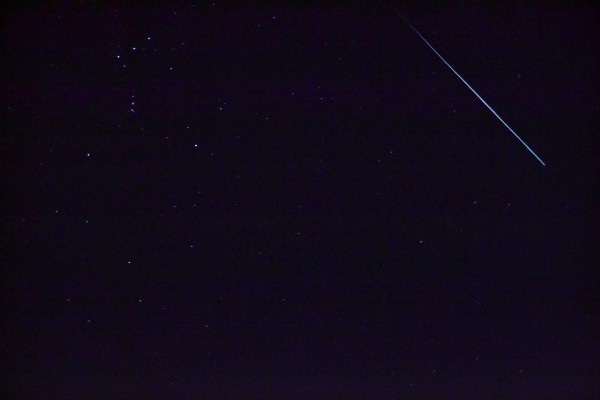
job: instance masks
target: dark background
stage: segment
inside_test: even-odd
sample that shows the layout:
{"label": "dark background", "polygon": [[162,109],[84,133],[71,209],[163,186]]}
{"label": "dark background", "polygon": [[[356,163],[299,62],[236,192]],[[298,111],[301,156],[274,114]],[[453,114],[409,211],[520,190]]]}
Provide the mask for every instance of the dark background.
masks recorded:
{"label": "dark background", "polygon": [[348,2],[343,5],[238,5],[208,2],[173,6],[47,5],[10,7],[2,16],[2,350],[4,389],[10,399],[485,399],[588,399],[600,397],[597,243],[598,201],[599,44],[598,9],[583,2],[557,6],[542,2],[496,6],[475,2],[435,7],[418,2],[397,7],[548,165],[542,166],[394,12],[390,3]]}

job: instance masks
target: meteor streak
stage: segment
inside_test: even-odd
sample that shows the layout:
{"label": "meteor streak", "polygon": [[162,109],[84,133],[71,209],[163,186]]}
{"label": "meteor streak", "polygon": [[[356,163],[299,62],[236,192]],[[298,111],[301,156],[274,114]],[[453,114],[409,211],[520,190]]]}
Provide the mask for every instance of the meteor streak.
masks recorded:
{"label": "meteor streak", "polygon": [[542,160],[517,134],[492,108],[465,80],[435,49],[419,32],[415,27],[396,10],[394,10],[407,25],[418,35],[437,56],[441,59],[462,82],[476,95],[479,99],[502,123],[526,148],[544,167],[546,165]]}

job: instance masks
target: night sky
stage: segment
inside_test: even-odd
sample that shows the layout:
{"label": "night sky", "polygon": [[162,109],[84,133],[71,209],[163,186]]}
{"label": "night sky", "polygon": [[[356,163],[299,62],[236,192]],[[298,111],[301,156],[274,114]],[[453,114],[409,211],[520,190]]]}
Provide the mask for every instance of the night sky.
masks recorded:
{"label": "night sky", "polygon": [[396,7],[547,164],[540,164],[385,2],[362,2],[258,5],[211,2],[184,6],[50,5],[14,6],[2,14],[1,166],[2,174],[2,390],[14,399],[600,399],[600,332],[597,243],[599,194],[597,138],[600,125],[599,8],[582,3],[493,6],[471,1],[445,7],[405,3]]}

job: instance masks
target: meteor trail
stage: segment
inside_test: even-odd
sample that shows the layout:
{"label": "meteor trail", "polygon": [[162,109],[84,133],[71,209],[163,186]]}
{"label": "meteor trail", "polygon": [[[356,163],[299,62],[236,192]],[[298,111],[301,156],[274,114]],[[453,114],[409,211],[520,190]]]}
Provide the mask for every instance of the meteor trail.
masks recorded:
{"label": "meteor trail", "polygon": [[513,130],[492,108],[463,78],[436,50],[418,31],[417,29],[413,27],[411,23],[401,15],[398,11],[394,9],[394,10],[400,17],[428,46],[452,71],[481,101],[506,127],[526,148],[544,167],[546,165],[542,160]]}

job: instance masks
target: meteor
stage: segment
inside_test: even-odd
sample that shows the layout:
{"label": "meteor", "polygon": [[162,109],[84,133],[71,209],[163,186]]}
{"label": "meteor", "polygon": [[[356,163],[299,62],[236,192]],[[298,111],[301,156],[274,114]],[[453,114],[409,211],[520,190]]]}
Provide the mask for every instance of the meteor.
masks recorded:
{"label": "meteor", "polygon": [[396,10],[394,10],[399,16],[427,45],[450,69],[479,99],[499,120],[525,147],[544,167],[546,165],[542,160],[525,142],[492,108],[466,81],[437,51],[421,34],[413,25]]}

